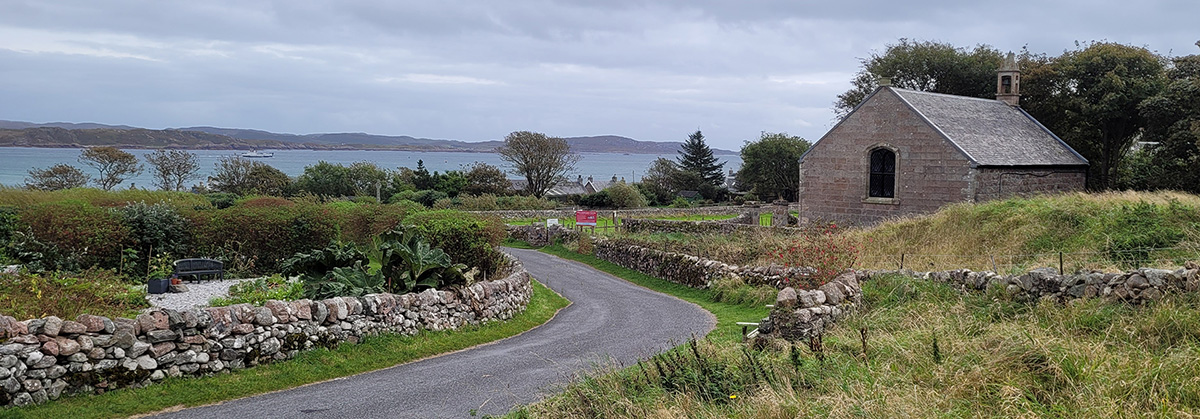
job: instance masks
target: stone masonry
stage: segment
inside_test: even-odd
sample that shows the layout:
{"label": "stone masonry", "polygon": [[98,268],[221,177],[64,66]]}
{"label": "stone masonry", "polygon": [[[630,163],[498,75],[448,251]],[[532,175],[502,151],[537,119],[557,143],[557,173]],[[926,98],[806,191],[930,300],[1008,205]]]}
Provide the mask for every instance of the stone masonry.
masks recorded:
{"label": "stone masonry", "polygon": [[155,308],[132,319],[81,315],[72,321],[51,317],[21,321],[5,316],[0,317],[0,406],[20,406],[43,403],[66,394],[92,394],[124,387],[143,387],[170,377],[206,375],[291,358],[301,351],[317,347],[334,347],[343,342],[357,343],[366,336],[388,333],[412,335],[421,330],[439,331],[510,318],[526,308],[533,291],[528,272],[512,257],[513,273],[503,279],[478,283],[453,291],[430,290],[402,295],[388,294],[333,298],[324,300],[269,301],[260,307],[246,304],[179,311]]}

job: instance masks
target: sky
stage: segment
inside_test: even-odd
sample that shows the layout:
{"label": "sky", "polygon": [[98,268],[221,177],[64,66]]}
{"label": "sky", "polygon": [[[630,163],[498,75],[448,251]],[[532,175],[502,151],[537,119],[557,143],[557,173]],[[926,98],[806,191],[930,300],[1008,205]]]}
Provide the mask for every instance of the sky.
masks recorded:
{"label": "sky", "polygon": [[1055,56],[1081,42],[1101,40],[1141,46],[1167,56],[1197,54],[1199,1],[995,1],[929,0],[898,2],[855,1],[715,0],[647,1],[621,0],[394,1],[378,0],[305,1],[190,0],[182,1],[0,0],[0,119],[36,122],[91,122],[158,129],[193,126],[258,129],[286,133],[359,132],[469,141],[496,140],[514,131],[535,131],[557,136],[619,135],[647,141],[680,141],[700,129],[711,147],[733,150],[764,132],[785,132],[815,141],[833,126],[835,96],[847,90],[862,60],[903,38],[944,42],[967,48],[983,43],[1004,51],[1030,50]]}

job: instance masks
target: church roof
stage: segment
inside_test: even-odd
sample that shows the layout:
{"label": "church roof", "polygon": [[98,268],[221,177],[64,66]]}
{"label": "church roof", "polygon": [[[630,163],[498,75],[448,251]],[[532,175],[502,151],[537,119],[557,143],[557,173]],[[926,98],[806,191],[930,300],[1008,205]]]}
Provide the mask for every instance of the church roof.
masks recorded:
{"label": "church roof", "polygon": [[916,91],[884,86],[874,95],[885,89],[893,92],[971,160],[977,166],[1070,166],[1087,165],[1088,161],[1022,109],[1008,105],[1004,101]]}

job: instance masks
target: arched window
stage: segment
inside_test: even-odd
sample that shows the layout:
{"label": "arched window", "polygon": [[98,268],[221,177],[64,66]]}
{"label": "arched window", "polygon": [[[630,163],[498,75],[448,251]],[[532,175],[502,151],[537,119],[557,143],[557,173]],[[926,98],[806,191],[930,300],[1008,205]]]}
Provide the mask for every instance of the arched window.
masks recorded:
{"label": "arched window", "polygon": [[870,156],[869,191],[869,197],[874,198],[894,198],[895,180],[895,155],[893,151],[883,148],[872,150]]}

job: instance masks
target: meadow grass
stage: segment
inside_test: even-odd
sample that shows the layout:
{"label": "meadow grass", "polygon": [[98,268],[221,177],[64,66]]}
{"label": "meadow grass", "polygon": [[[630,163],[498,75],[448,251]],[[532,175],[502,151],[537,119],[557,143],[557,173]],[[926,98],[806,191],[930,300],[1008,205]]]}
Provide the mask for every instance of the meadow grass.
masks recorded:
{"label": "meadow grass", "polygon": [[294,359],[229,373],[197,378],[170,378],[157,385],[139,389],[122,389],[99,395],[66,397],[44,405],[21,408],[0,409],[0,418],[103,418],[122,417],[203,405],[286,389],[302,385],[363,373],[514,336],[549,321],[558,311],[569,304],[567,300],[540,284],[533,281],[534,292],[527,309],[508,320],[443,332],[422,332],[412,336],[389,334],[368,337],[358,344],[343,344],[334,349],[315,349],[301,353]]}
{"label": "meadow grass", "polygon": [[1094,299],[1063,305],[1048,302],[1030,304],[1008,301],[999,290],[967,295],[947,285],[892,275],[864,282],[865,306],[828,330],[819,353],[804,344],[791,345],[777,341],[762,351],[728,340],[704,339],[628,368],[581,376],[563,392],[510,413],[510,417],[766,418],[783,417],[1038,417],[1192,417],[1200,413],[1200,297],[1182,294],[1140,308]]}

